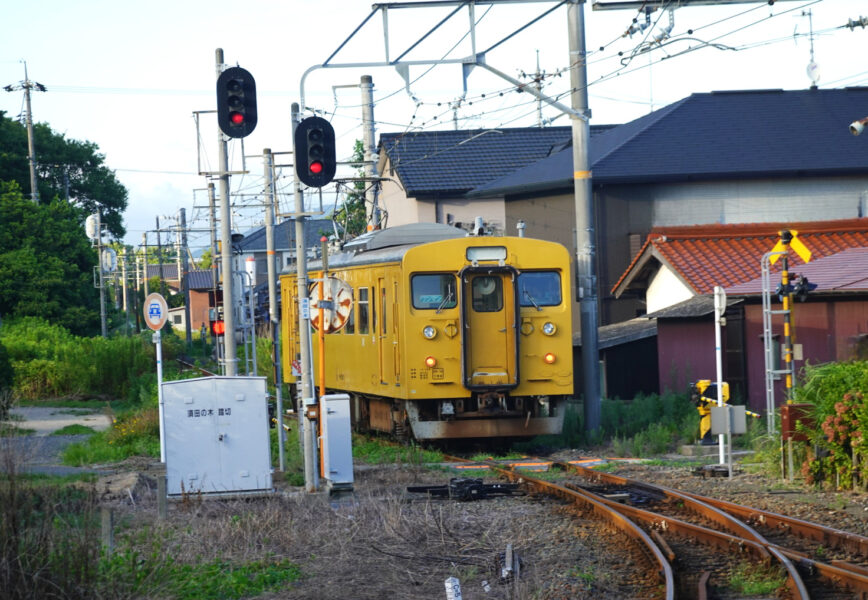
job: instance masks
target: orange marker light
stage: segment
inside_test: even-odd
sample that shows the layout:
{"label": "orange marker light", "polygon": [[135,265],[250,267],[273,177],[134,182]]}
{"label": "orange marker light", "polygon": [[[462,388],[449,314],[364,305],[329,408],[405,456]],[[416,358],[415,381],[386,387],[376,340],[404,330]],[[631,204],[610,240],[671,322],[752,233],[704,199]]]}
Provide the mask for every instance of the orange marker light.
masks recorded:
{"label": "orange marker light", "polygon": [[432,368],[436,366],[437,362],[435,358],[430,356],[425,359],[425,364],[428,368]]}
{"label": "orange marker light", "polygon": [[548,364],[552,364],[556,362],[556,356],[552,353],[546,353],[544,357],[544,361]]}

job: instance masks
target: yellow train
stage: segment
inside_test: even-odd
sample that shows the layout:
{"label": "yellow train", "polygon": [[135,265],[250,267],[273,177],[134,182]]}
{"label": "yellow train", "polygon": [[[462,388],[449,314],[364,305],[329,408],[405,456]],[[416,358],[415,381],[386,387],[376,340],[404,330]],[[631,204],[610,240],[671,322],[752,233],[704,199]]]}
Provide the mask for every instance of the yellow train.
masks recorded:
{"label": "yellow train", "polygon": [[[356,428],[386,432],[405,439],[510,438],[562,432],[565,398],[573,393],[570,282],[570,254],[560,243],[520,237],[476,237],[447,225],[413,224],[371,232],[348,242],[340,253],[328,255],[325,299],[334,301],[332,317],[340,317],[341,330],[324,335],[325,377],[328,393],[350,393],[352,418]],[[281,274],[283,369],[287,383],[296,384],[299,376],[299,310],[296,273]],[[319,336],[313,331],[312,354],[318,383]],[[322,277],[322,262],[309,263],[310,282]],[[318,310],[311,309],[311,320],[318,320]]]}

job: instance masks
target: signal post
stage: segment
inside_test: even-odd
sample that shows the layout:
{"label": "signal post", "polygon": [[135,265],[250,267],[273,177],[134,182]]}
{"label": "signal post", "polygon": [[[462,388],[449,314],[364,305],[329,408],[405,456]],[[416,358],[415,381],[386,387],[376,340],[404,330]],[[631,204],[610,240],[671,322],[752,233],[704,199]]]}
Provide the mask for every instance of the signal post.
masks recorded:
{"label": "signal post", "polygon": [[231,67],[224,70],[223,50],[219,48],[215,52],[217,76],[216,86],[218,125],[218,173],[220,184],[221,252],[221,262],[223,277],[223,295],[225,327],[229,334],[225,336],[225,375],[234,377],[237,373],[237,363],[235,333],[236,329],[235,323],[233,291],[233,278],[231,248],[231,215],[229,193],[229,171],[227,145],[227,138],[244,138],[252,132],[257,123],[256,97],[255,82],[252,75],[247,71],[239,67]]}

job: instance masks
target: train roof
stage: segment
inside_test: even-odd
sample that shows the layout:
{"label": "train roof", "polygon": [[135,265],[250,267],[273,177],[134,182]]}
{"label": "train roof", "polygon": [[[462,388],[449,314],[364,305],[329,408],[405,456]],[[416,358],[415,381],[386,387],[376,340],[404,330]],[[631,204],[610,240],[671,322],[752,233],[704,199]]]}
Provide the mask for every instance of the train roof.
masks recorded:
{"label": "train roof", "polygon": [[[467,233],[463,230],[448,225],[432,223],[414,223],[365,233],[345,243],[339,253],[329,255],[329,269],[350,265],[374,264],[400,261],[409,249],[421,244],[451,239],[467,237]],[[314,271],[321,266],[321,260],[311,260],[307,268]]]}
{"label": "train roof", "polygon": [[466,237],[467,233],[460,229],[447,225],[435,223],[415,223],[379,230],[371,231],[357,237],[344,244],[343,251],[356,253],[396,246],[413,245],[462,237]]}

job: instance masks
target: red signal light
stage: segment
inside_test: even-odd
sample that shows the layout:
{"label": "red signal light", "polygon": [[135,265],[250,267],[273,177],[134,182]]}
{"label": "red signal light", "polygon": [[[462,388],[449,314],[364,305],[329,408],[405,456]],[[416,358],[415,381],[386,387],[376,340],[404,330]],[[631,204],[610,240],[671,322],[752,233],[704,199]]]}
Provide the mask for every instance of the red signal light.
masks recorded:
{"label": "red signal light", "polygon": [[320,174],[323,170],[323,162],[315,161],[310,163],[309,167],[309,171],[314,174]]}
{"label": "red signal light", "polygon": [[215,321],[211,323],[212,327],[212,335],[225,335],[225,325],[224,321]]}
{"label": "red signal light", "polygon": [[244,115],[239,112],[232,112],[229,117],[232,124],[235,125],[241,125],[244,121]]}

